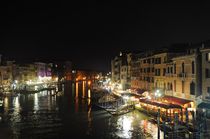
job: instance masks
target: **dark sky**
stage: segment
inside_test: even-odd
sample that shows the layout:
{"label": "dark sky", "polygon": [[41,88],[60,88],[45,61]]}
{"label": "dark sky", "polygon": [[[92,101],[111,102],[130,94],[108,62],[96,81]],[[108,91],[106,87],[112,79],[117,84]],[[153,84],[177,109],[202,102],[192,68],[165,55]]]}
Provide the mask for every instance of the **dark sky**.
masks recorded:
{"label": "dark sky", "polygon": [[72,3],[69,1],[40,1],[42,2],[26,0],[28,1],[13,3],[7,3],[1,4],[1,26],[0,51],[3,55],[19,60],[17,61],[38,60],[72,60],[76,68],[80,68],[100,70],[109,70],[110,66],[110,60],[113,56],[118,54],[120,50],[145,50],[156,48],[175,43],[197,42],[210,39],[210,9],[208,4],[190,3],[142,3],[130,1],[109,2],[87,2],[79,1]]}

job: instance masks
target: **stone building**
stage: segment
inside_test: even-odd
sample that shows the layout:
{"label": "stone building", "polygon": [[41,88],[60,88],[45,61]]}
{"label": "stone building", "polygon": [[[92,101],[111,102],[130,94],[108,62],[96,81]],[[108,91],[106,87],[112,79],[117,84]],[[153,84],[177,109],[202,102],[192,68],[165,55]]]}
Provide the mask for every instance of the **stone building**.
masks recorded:
{"label": "stone building", "polygon": [[120,83],[120,76],[122,61],[122,56],[123,58],[122,53],[120,53],[120,55],[115,57],[111,62],[111,68],[112,78],[112,82],[116,82]]}

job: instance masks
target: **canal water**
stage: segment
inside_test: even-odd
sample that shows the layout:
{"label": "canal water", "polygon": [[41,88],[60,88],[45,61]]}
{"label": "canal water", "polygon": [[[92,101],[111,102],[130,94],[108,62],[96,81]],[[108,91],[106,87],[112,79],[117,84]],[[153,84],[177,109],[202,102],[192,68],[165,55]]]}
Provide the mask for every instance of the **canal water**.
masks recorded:
{"label": "canal water", "polygon": [[[64,91],[64,95],[58,96],[50,95],[54,92],[50,92],[44,91],[39,93],[27,95],[20,95],[16,97],[6,97],[5,100],[4,108],[1,114],[3,114],[3,122],[0,122],[0,128],[3,132],[7,127],[11,133],[7,138],[24,139],[31,139],[35,138],[44,139],[55,139],[59,138],[64,139],[71,139],[94,138],[98,139],[109,138],[135,138],[133,139],[139,138],[140,139],[144,137],[141,135],[147,135],[147,138],[157,139],[157,126],[152,123],[148,121],[148,117],[136,110],[130,113],[124,115],[118,116],[113,116],[106,112],[106,111],[91,107],[91,93],[89,88],[86,82],[81,82],[77,83],[68,83],[63,86]],[[4,127],[1,124],[5,124],[9,125]],[[3,133],[0,130],[0,138]],[[162,131],[161,133],[161,139],[163,136]]]}

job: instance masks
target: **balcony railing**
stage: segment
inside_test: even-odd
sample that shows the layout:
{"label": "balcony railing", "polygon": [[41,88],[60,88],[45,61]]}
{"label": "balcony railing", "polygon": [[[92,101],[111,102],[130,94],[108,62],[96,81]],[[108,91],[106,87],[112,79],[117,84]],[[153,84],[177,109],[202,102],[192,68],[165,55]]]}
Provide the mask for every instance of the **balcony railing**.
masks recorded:
{"label": "balcony railing", "polygon": [[184,78],[188,77],[186,75],[188,74],[184,73],[180,73],[179,72],[178,77]]}
{"label": "balcony railing", "polygon": [[165,73],[165,76],[169,77],[173,77],[174,76],[173,73]]}

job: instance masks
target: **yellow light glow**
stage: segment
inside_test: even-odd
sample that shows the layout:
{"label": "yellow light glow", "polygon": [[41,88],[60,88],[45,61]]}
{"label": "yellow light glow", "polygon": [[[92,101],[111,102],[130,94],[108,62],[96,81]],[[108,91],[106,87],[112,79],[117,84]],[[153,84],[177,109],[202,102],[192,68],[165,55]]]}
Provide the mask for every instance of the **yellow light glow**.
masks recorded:
{"label": "yellow light glow", "polygon": [[57,78],[56,76],[55,81],[58,81],[58,77]]}
{"label": "yellow light glow", "polygon": [[88,98],[91,98],[91,93],[89,88],[88,91]]}
{"label": "yellow light glow", "polygon": [[74,97],[78,98],[78,81],[76,84],[76,96]]}
{"label": "yellow light glow", "polygon": [[38,110],[39,108],[38,102],[39,104],[38,95],[36,92],[34,95],[34,110]]}
{"label": "yellow light glow", "polygon": [[85,98],[85,87],[86,81],[83,81],[82,84],[82,97]]}
{"label": "yellow light glow", "polygon": [[122,116],[124,117],[119,118],[117,122],[119,126],[120,125],[122,128],[122,134],[119,136],[122,138],[131,138],[131,136],[130,132],[132,129],[132,124],[133,118],[126,116]]}
{"label": "yellow light glow", "polygon": [[9,98],[5,97],[4,102],[4,107],[7,108],[9,107],[8,99]]}

